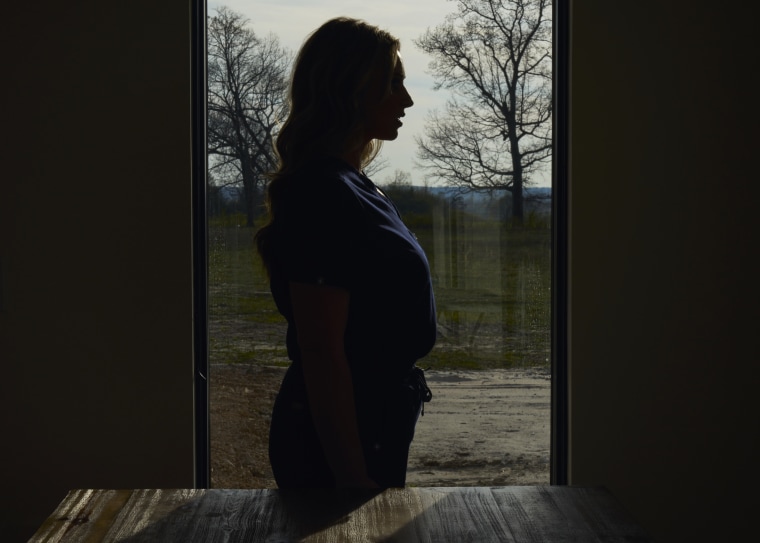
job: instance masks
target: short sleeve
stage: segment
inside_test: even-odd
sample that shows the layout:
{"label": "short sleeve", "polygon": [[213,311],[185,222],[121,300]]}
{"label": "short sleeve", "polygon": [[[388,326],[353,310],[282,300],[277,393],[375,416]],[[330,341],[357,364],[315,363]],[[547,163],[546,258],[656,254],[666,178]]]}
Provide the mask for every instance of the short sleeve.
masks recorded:
{"label": "short sleeve", "polygon": [[339,176],[311,179],[301,179],[293,183],[288,195],[278,212],[278,220],[275,254],[279,271],[286,281],[331,285],[350,289],[357,275],[356,255],[364,224],[361,205],[354,193]]}

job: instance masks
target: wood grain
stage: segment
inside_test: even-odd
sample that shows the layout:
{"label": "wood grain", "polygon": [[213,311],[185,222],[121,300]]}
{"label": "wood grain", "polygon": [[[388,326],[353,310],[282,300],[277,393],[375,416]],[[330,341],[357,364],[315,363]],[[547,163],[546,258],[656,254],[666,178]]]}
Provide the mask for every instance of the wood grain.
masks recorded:
{"label": "wood grain", "polygon": [[263,542],[269,543],[458,542],[530,542],[647,542],[651,541],[605,489],[573,487],[538,486],[534,487],[479,487],[390,489],[380,492],[325,490],[299,491],[258,490],[72,490],[29,543],[80,542]]}

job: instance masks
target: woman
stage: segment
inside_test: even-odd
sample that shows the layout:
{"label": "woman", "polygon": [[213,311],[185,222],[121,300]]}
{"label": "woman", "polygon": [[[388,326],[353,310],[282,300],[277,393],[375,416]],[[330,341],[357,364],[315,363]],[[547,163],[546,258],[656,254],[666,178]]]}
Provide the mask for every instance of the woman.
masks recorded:
{"label": "woman", "polygon": [[379,141],[396,139],[405,110],[414,103],[406,90],[398,40],[386,32],[356,19],[338,18],[326,22],[305,41],[297,57],[291,81],[289,114],[274,144],[281,162],[268,187],[269,223],[256,234],[257,247],[268,270],[273,298],[288,323],[286,344],[291,361],[273,409],[270,433],[270,459],[278,487],[357,487],[368,488],[404,486],[408,452],[423,401],[429,401],[431,394],[415,361],[429,353],[436,338],[435,308],[428,263],[413,234],[404,226],[394,205],[361,171],[379,151]]}

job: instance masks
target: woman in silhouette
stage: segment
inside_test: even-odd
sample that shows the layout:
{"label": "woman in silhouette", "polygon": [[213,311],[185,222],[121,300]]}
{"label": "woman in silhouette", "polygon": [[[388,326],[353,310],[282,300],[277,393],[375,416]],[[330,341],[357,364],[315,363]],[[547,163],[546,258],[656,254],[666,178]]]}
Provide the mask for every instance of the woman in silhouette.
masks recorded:
{"label": "woman in silhouette", "polygon": [[435,306],[427,258],[415,237],[406,227],[392,201],[363,173],[363,168],[376,156],[381,141],[396,139],[406,109],[414,104],[404,85],[404,67],[399,54],[399,41],[383,30],[359,20],[338,17],[325,23],[307,38],[297,56],[291,80],[288,116],[274,142],[280,165],[273,174],[266,194],[270,221],[257,234],[255,242],[269,274],[271,290],[277,307],[288,322],[286,345],[291,362],[276,399],[271,421],[269,455],[278,487],[404,487],[408,454],[422,403],[432,397],[416,362],[432,349],[436,337]]}

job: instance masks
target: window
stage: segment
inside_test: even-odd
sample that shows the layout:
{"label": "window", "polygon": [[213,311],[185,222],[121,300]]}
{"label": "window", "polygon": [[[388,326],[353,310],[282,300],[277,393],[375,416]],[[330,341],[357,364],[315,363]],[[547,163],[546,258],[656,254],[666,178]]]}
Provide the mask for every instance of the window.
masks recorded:
{"label": "window", "polygon": [[[553,120],[555,144],[551,158],[535,165],[522,192],[501,185],[476,191],[464,186],[454,187],[435,167],[435,145],[429,144],[426,170],[415,166],[423,152],[414,139],[425,136],[425,109],[438,111],[440,126],[452,126],[446,99],[431,90],[435,81],[423,73],[430,58],[413,45],[427,28],[443,22],[442,13],[452,12],[452,4],[440,0],[425,15],[394,13],[397,21],[421,20],[417,34],[400,35],[410,91],[415,99],[416,125],[408,114],[402,137],[387,144],[370,177],[391,196],[428,255],[435,284],[440,335],[435,350],[418,364],[425,369],[434,397],[419,424],[410,457],[408,482],[419,486],[529,484],[550,482],[550,459],[555,460],[551,481],[564,483],[561,465],[563,416],[563,360],[557,350],[564,338],[563,288],[562,215],[565,182],[550,170],[558,166],[557,110]],[[261,220],[262,176],[253,176],[253,185],[232,157],[213,151],[209,154],[203,237],[207,238],[208,341],[199,341],[200,356],[207,347],[208,371],[198,374],[208,379],[210,465],[200,470],[199,482],[210,467],[210,487],[273,487],[266,451],[271,404],[288,361],[284,347],[285,326],[272,301],[264,272],[253,249],[252,236]],[[327,1],[313,7],[302,24],[286,1],[267,6],[266,17],[256,3],[208,2],[208,16],[218,16],[220,7],[258,37],[276,36],[275,46],[294,51],[316,22],[336,14]],[[368,7],[362,18],[391,30],[409,28]],[[209,26],[209,90],[214,93],[213,35]],[[213,122],[221,122],[209,94],[209,141],[215,144]],[[278,35],[285,26],[292,35]]]}

